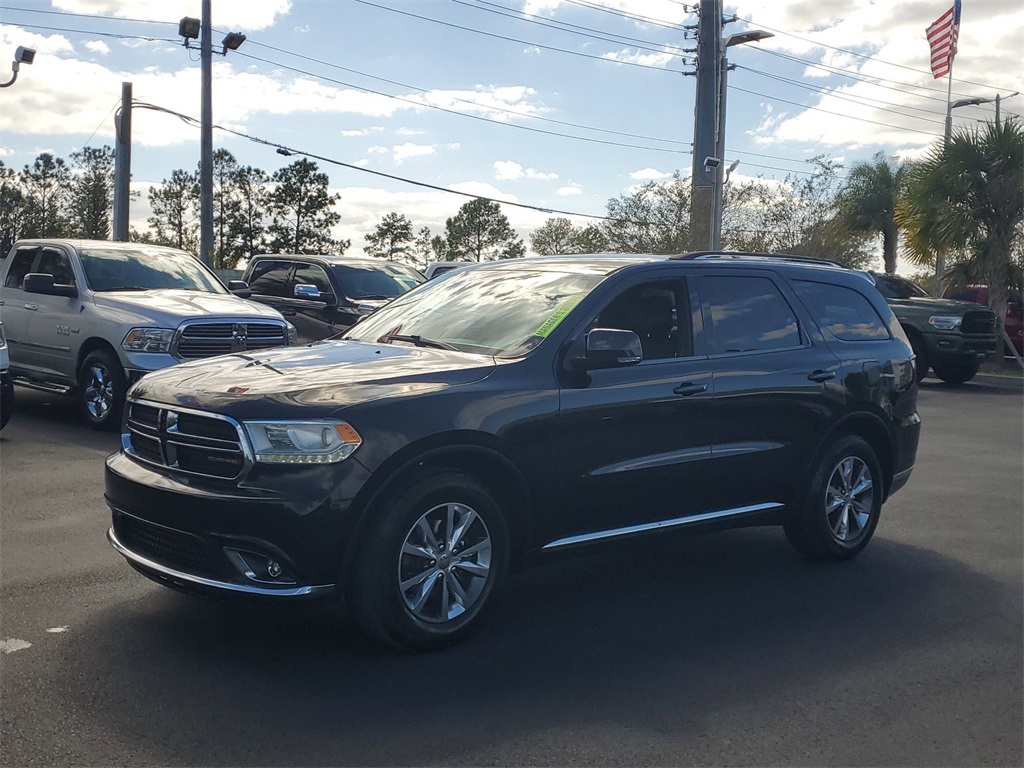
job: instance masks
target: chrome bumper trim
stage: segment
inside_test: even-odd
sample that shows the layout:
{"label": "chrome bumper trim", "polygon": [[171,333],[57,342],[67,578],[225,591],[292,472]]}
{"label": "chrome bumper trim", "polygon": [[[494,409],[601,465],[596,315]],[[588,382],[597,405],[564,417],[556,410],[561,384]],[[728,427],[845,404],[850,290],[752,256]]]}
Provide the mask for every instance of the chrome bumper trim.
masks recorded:
{"label": "chrome bumper trim", "polygon": [[204,587],[253,595],[277,597],[303,597],[328,594],[334,591],[335,585],[316,585],[280,588],[260,587],[219,581],[171,569],[132,551],[117,539],[113,526],[107,532],[108,540],[115,550],[131,562],[139,566],[170,578]]}

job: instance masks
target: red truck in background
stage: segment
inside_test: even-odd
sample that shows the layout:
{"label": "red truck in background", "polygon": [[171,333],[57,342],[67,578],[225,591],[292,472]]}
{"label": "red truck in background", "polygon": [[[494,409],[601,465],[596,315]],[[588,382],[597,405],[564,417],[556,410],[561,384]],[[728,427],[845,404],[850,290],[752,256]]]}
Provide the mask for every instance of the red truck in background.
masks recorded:
{"label": "red truck in background", "polygon": [[[1008,296],[1007,312],[1004,321],[1006,331],[1019,355],[1024,356],[1024,302],[1020,291],[1011,289]],[[944,294],[944,298],[973,302],[988,306],[989,286],[976,285],[959,288],[947,288]],[[1004,353],[1007,357],[1012,355],[1004,340]]]}

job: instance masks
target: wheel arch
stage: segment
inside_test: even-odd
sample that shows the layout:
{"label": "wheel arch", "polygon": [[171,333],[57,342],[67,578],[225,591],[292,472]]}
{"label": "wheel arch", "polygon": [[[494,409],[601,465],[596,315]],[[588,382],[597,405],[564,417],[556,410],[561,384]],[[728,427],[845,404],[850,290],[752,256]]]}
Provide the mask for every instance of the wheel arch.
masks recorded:
{"label": "wheel arch", "polygon": [[866,441],[875,453],[882,471],[884,487],[883,492],[883,502],[887,499],[891,488],[895,471],[896,450],[893,439],[883,420],[879,415],[866,411],[859,411],[847,414],[838,420],[833,427],[818,444],[815,451],[816,457],[838,438],[847,435],[857,436]]}
{"label": "wheel arch", "polygon": [[117,351],[111,343],[102,337],[89,337],[83,341],[79,347],[76,357],[74,369],[74,379],[76,390],[78,386],[78,373],[87,356],[93,352],[99,350],[103,350],[109,352],[117,363],[123,367]]}
{"label": "wheel arch", "polygon": [[529,485],[516,463],[509,457],[498,439],[491,435],[473,432],[458,432],[427,438],[407,446],[386,461],[373,472],[370,480],[359,493],[353,503],[357,511],[356,521],[344,545],[343,566],[346,578],[354,562],[359,543],[374,519],[374,509],[399,489],[406,487],[426,474],[445,469],[461,472],[478,480],[492,492],[504,514],[509,536],[511,562],[514,569],[519,562],[530,538],[530,524],[527,512],[531,506]]}

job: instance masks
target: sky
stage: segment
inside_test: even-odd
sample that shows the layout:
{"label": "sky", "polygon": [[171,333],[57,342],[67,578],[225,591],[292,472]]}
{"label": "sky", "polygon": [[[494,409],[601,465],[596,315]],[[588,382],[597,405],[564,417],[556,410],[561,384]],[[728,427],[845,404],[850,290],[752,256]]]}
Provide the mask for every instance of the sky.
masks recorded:
{"label": "sky", "polygon": [[[609,200],[691,169],[696,77],[686,48],[693,48],[694,4],[674,0],[212,0],[213,42],[234,30],[248,36],[241,48],[213,58],[213,123],[257,140],[215,129],[213,145],[270,174],[296,160],[274,151],[280,145],[313,155],[340,198],[335,236],[353,241],[347,255],[362,255],[365,238],[388,212],[404,213],[416,228],[443,235],[446,221],[474,194],[543,210],[502,205],[502,210],[529,247],[529,234],[553,215],[565,215],[578,226],[599,221]],[[881,151],[895,157],[917,158],[942,139],[948,80],[931,77],[925,28],[952,6],[952,0],[755,0],[725,3],[725,35],[757,28],[774,34],[762,42],[730,47],[725,160],[739,162],[732,179],[808,174],[810,157],[825,155],[848,167]],[[114,145],[114,118],[123,82],[131,82],[135,100],[197,118],[201,115],[199,51],[185,49],[177,33],[180,18],[201,16],[201,0],[0,0],[0,82],[8,82],[17,45],[37,49],[33,65],[22,65],[15,84],[0,90],[0,162],[19,170],[45,151],[66,159],[84,146]],[[964,0],[958,52],[953,67],[952,99],[1001,96],[1002,116],[1024,114],[1024,73],[1024,4],[1019,0]],[[167,113],[136,107],[133,112],[132,179],[142,196],[131,204],[132,225],[144,230],[149,212],[145,191],[177,170],[198,168],[200,130]],[[954,109],[954,127],[971,127],[994,117],[994,103]]]}

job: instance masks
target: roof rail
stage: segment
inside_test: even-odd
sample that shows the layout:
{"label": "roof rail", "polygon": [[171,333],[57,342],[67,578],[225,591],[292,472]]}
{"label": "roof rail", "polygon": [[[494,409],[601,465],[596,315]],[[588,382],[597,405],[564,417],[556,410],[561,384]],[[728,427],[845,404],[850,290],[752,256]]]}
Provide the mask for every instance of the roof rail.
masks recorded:
{"label": "roof rail", "polygon": [[716,251],[700,251],[672,255],[668,258],[675,260],[769,260],[796,263],[811,264],[841,268],[845,268],[842,264],[829,260],[796,255],[748,252]]}

